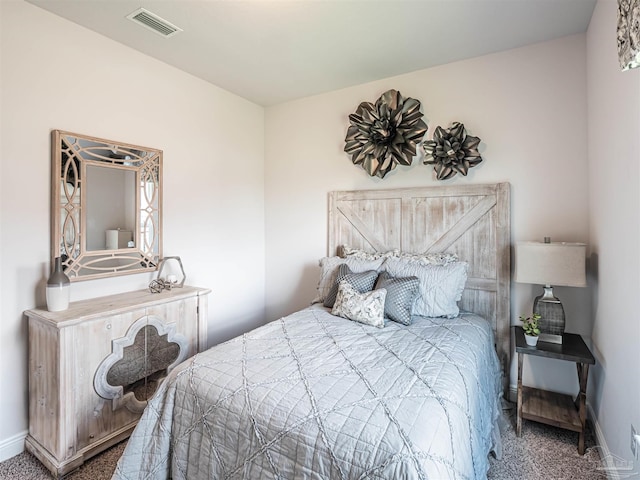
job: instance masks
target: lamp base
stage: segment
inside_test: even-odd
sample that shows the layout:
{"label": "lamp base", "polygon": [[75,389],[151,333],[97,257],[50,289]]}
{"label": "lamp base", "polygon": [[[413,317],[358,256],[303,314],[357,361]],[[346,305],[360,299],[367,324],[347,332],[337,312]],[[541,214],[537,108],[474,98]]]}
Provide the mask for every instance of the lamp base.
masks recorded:
{"label": "lamp base", "polygon": [[544,286],[544,294],[535,298],[533,308],[533,313],[541,316],[539,323],[540,332],[539,341],[543,341],[553,343],[562,344],[562,337],[565,327],[565,314],[564,309],[559,299],[554,296],[551,286]]}

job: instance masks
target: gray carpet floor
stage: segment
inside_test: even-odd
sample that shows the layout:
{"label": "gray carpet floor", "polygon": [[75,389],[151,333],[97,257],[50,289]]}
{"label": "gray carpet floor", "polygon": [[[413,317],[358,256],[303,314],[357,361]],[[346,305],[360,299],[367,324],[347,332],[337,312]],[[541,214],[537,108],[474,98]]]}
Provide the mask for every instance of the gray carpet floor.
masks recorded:
{"label": "gray carpet floor", "polygon": [[[514,409],[504,410],[502,439],[503,445],[503,457],[500,461],[490,456],[491,465],[488,475],[488,480],[535,480],[539,479],[552,480],[606,480],[606,475],[603,469],[598,448],[595,443],[593,434],[589,431],[586,437],[586,452],[584,456],[579,455],[577,451],[578,434],[568,431],[524,420],[522,437],[516,437],[514,428],[515,424]],[[0,464],[0,480],[49,480],[54,477],[28,452],[24,452]],[[65,480],[109,480],[126,443],[122,442],[87,462],[81,467],[67,476]]]}

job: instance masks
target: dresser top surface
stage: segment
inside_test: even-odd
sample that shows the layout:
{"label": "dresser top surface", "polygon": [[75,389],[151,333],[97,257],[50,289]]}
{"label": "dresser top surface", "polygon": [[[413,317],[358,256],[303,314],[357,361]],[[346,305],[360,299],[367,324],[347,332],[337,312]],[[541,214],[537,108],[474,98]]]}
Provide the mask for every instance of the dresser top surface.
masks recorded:
{"label": "dresser top surface", "polygon": [[146,308],[190,297],[208,295],[211,289],[189,286],[185,286],[181,288],[174,288],[170,290],[164,290],[160,293],[152,293],[147,289],[82,300],[70,303],[69,308],[63,311],[51,312],[44,308],[34,308],[24,312],[29,318],[49,323],[58,327],[95,317],[101,317],[107,315],[111,315],[137,308]]}

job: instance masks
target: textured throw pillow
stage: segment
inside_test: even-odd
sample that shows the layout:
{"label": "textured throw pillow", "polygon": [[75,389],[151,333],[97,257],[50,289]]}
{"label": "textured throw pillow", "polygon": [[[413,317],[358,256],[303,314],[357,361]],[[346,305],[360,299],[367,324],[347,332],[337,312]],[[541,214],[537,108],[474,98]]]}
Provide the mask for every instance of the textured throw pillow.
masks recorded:
{"label": "textured throw pillow", "polygon": [[384,311],[384,317],[407,326],[411,324],[411,316],[413,305],[417,295],[420,282],[416,276],[394,278],[387,271],[380,273],[375,286],[375,290],[383,288],[387,290]]}
{"label": "textured throw pillow", "polygon": [[343,264],[338,267],[338,271],[336,279],[336,283],[332,286],[323,303],[325,307],[331,308],[334,305],[339,287],[340,282],[344,280],[348,281],[355,289],[358,293],[364,293],[372,290],[378,276],[378,272],[374,270],[371,270],[359,273],[354,273],[347,264]]}
{"label": "textured throw pillow", "polygon": [[400,251],[396,249],[384,252],[368,252],[361,249],[349,247],[348,245],[343,245],[340,250],[340,256],[346,258],[358,258],[362,260],[375,260],[387,258],[392,257],[397,257],[400,255]]}
{"label": "textured throw pillow", "polygon": [[453,253],[416,253],[402,252],[396,249],[385,252],[367,252],[363,250],[343,245],[341,249],[341,256],[345,258],[357,258],[364,261],[369,261],[390,258],[400,258],[425,264],[442,265],[458,261],[457,255]]}
{"label": "textured throw pillow", "polygon": [[384,327],[384,308],[387,291],[384,289],[375,290],[364,293],[359,293],[346,279],[340,282],[335,302],[331,314],[351,320],[380,328]]}
{"label": "textured throw pillow", "polygon": [[379,271],[385,259],[383,258],[372,260],[363,260],[355,257],[343,258],[336,256],[331,257],[324,257],[318,262],[321,270],[320,278],[317,287],[317,296],[311,303],[323,303],[332,287],[337,283],[336,281],[339,265],[346,264],[355,273],[359,273],[371,270]]}
{"label": "textured throw pillow", "polygon": [[403,259],[409,261],[413,261],[428,265],[446,265],[450,263],[457,262],[458,258],[456,254],[450,253],[429,253],[417,254],[402,252],[398,258]]}
{"label": "textured throw pillow", "polygon": [[416,262],[409,262],[394,258],[390,258],[385,261],[384,269],[391,275],[395,277],[402,277],[417,276],[420,282],[418,294],[413,307],[413,315],[418,315],[430,317],[441,317],[454,318],[460,313],[457,303],[461,298],[466,283],[468,266],[467,262],[454,262],[443,265],[427,265]]}

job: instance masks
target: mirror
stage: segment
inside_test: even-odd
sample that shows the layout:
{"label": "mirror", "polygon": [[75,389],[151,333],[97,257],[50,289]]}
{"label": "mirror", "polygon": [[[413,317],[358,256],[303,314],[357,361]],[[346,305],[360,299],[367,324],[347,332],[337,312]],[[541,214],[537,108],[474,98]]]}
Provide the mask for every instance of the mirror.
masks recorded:
{"label": "mirror", "polygon": [[162,189],[162,151],[58,130],[52,131],[52,241],[51,246],[52,260],[60,255],[65,273],[74,281],[156,270],[162,251],[161,207]]}

